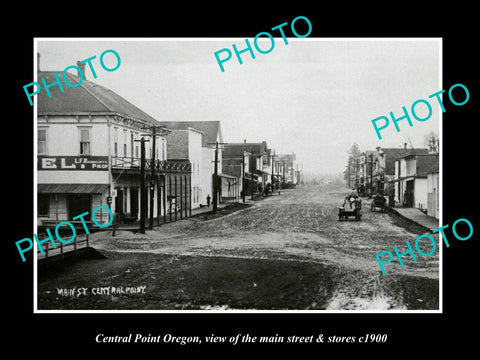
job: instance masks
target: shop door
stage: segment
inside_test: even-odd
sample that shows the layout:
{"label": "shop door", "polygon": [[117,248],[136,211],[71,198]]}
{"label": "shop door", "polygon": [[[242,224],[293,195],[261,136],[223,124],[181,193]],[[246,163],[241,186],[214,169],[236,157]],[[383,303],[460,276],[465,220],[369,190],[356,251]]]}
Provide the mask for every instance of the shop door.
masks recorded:
{"label": "shop door", "polygon": [[115,212],[118,213],[123,214],[124,210],[124,206],[123,208],[124,202],[124,194],[122,189],[118,188],[117,189],[117,195],[115,198]]}
{"label": "shop door", "polygon": [[409,207],[414,207],[414,181],[412,180],[406,182],[406,189],[405,193],[406,197],[406,206]]}
{"label": "shop door", "polygon": [[88,215],[83,217],[86,221],[91,219],[91,194],[69,194],[68,197],[68,215],[70,220],[75,217],[88,211]]}
{"label": "shop door", "polygon": [[130,201],[131,216],[137,218],[138,218],[138,192],[139,192],[138,188],[130,188]]}

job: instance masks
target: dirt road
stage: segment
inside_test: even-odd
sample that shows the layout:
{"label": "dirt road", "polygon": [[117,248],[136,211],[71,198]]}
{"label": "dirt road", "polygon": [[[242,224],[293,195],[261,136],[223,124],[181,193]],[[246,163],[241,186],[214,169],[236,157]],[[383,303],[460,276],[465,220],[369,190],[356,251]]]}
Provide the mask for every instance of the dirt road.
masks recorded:
{"label": "dirt road", "polygon": [[[144,234],[120,232],[113,238],[110,232],[92,235],[91,245],[108,258],[103,260],[86,260],[71,264],[62,272],[61,266],[40,272],[39,285],[39,308],[136,309],[296,309],[341,310],[438,309],[439,297],[438,251],[429,257],[418,257],[416,262],[405,255],[403,268],[395,261],[386,266],[387,274],[382,276],[375,257],[377,253],[397,246],[403,250],[406,240],[412,241],[425,231],[392,214],[372,213],[365,208],[361,221],[338,221],[338,207],[348,190],[335,186],[307,186],[281,192],[256,203],[252,206],[220,218],[196,217],[164,225]],[[126,286],[146,285],[146,293],[115,296],[110,294],[73,297],[58,295],[58,288]]]}

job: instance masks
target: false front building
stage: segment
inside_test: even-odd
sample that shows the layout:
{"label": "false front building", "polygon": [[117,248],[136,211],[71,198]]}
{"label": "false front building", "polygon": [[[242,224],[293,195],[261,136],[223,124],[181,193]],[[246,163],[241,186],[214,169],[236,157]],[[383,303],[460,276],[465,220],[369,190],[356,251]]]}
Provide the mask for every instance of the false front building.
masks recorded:
{"label": "false front building", "polygon": [[[190,174],[191,166],[189,161],[167,161],[166,135],[170,132],[150,116],[112,91],[95,83],[85,80],[79,86],[72,88],[63,84],[63,93],[58,85],[50,86],[51,99],[42,91],[37,96],[37,210],[38,226],[49,225],[71,219],[100,205],[108,205],[119,221],[135,220],[140,217],[141,203],[146,204],[143,208],[147,217],[156,219],[156,223],[190,215]],[[55,80],[54,72],[38,71],[38,78],[44,78],[47,84],[53,84]],[[141,182],[141,167],[142,138],[149,141],[143,142],[145,151],[145,178]],[[80,82],[78,75],[66,73],[67,81],[72,84]],[[109,220],[106,212],[95,217]],[[144,183],[144,191],[139,187]],[[144,202],[139,198],[144,194]]]}
{"label": "false front building", "polygon": [[[213,201],[215,197],[213,192],[217,191],[217,204],[231,193],[224,189],[223,183],[230,181],[235,183],[235,178],[222,173],[223,153],[223,138],[220,121],[163,121],[159,123],[172,131],[167,137],[168,155],[168,159],[177,160],[188,160],[192,165],[192,207],[195,208],[207,205],[207,196]],[[215,170],[215,153],[217,153],[217,187],[214,186]]]}

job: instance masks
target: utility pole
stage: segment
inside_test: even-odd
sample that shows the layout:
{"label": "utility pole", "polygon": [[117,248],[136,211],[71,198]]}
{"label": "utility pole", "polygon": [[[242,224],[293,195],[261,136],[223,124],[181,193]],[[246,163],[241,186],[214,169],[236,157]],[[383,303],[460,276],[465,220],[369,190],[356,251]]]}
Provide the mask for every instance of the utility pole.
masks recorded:
{"label": "utility pole", "polygon": [[156,135],[156,128],[152,126],[152,154],[150,168],[151,172],[150,181],[150,204],[149,225],[149,229],[152,230],[153,228],[153,212],[154,204],[155,174],[155,157]]}
{"label": "utility pole", "polygon": [[371,178],[370,185],[370,196],[373,197],[373,153],[371,153],[370,156],[370,180]]}
{"label": "utility pole", "polygon": [[[278,161],[276,165],[278,166],[276,166],[277,172],[277,190],[281,191],[280,190],[280,165],[279,167],[280,162]],[[280,192],[279,193],[280,195]]]}
{"label": "utility pole", "polygon": [[242,198],[244,204],[245,202],[245,157],[246,153],[244,150],[242,160]]}
{"label": "utility pole", "polygon": [[213,204],[213,213],[217,213],[218,192],[218,145],[221,144],[227,144],[225,143],[220,143],[217,141],[214,143],[207,143],[211,145],[215,144],[215,156],[214,165],[213,186],[213,198],[212,196]]}
{"label": "utility pole", "polygon": [[[152,230],[153,228],[153,212],[154,206],[155,184],[155,164],[156,142],[156,136],[161,135],[165,135],[171,132],[170,130],[167,130],[165,126],[151,126],[143,128],[145,130],[149,130],[152,132],[147,134],[142,134],[142,136],[152,136],[152,150],[150,168],[150,201],[149,224],[149,229]],[[157,132],[157,128],[159,131],[161,132]],[[157,215],[160,216],[160,214]]]}
{"label": "utility pole", "polygon": [[271,163],[272,168],[271,181],[271,186],[272,194],[273,196],[274,185],[273,187],[274,181],[274,161],[275,155],[271,155],[271,157],[272,165]]}
{"label": "utility pole", "polygon": [[250,166],[251,170],[251,200],[255,199],[254,198],[254,173],[253,175],[254,165],[253,161],[254,155],[252,151],[251,156],[251,162]]}
{"label": "utility pole", "polygon": [[140,233],[145,234],[145,227],[146,207],[146,203],[145,180],[145,142],[147,142],[150,140],[145,140],[143,136],[140,140],[134,140],[141,142],[141,155],[140,178]]}

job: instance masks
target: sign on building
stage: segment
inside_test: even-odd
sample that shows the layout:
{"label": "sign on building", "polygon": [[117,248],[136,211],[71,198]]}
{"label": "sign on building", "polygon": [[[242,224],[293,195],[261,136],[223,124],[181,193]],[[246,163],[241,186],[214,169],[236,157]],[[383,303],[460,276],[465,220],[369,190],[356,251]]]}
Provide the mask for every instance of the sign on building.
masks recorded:
{"label": "sign on building", "polygon": [[104,170],[108,170],[108,157],[106,156],[38,156],[37,163],[37,170]]}

